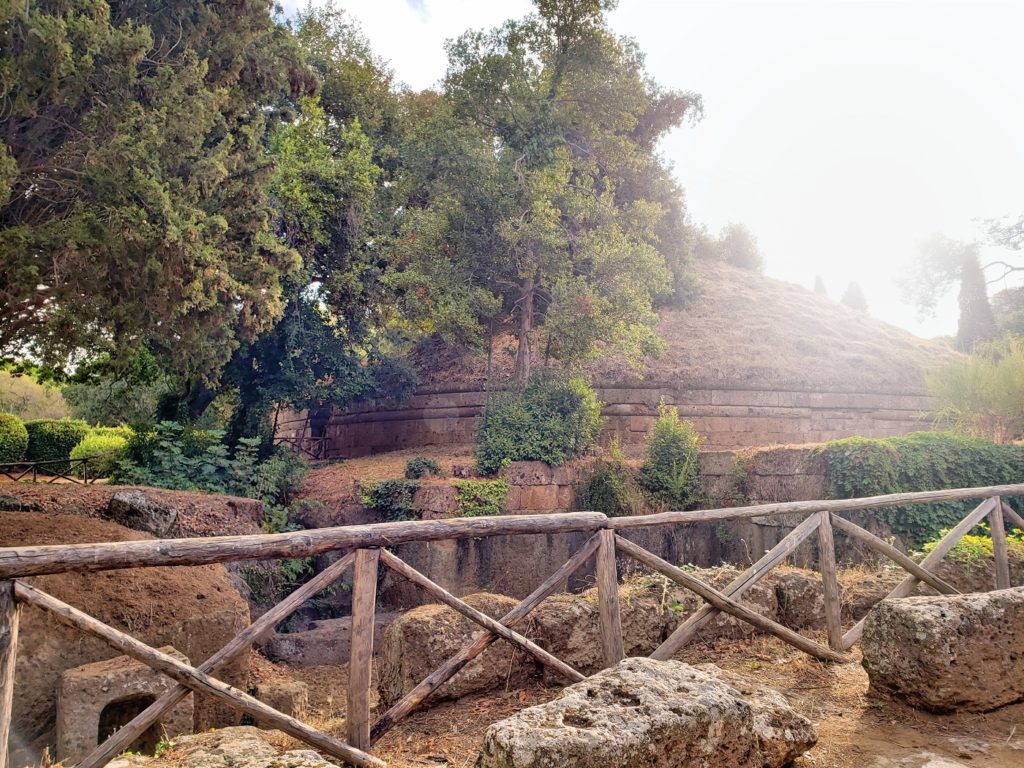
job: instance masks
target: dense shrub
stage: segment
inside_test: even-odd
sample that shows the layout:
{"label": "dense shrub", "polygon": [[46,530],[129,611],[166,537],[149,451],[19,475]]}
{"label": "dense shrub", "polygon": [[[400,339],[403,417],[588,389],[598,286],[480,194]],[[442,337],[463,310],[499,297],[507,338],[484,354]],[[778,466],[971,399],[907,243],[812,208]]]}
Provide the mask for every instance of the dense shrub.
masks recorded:
{"label": "dense shrub", "polygon": [[430,474],[439,477],[443,475],[440,466],[434,459],[418,456],[412,458],[407,461],[404,474],[406,479],[420,479]]}
{"label": "dense shrub", "polygon": [[484,480],[460,479],[452,482],[456,490],[460,516],[469,517],[500,515],[504,509],[509,489],[507,482],[501,479],[495,480]]}
{"label": "dense shrub", "polygon": [[[36,419],[25,423],[29,439],[26,459],[33,461],[46,461],[68,459],[72,450],[85,436],[89,430],[88,424],[82,420],[62,419]],[[47,472],[66,472],[70,466],[66,463],[45,466]]]}
{"label": "dense shrub", "polygon": [[27,451],[29,438],[26,427],[18,417],[9,413],[0,412],[0,463],[17,462],[23,459]]}
{"label": "dense shrub", "polygon": [[[88,477],[110,477],[115,472],[119,463],[127,456],[128,440],[123,434],[117,434],[112,428],[92,429],[72,450],[70,454],[70,459],[80,459],[91,457],[95,460],[88,462]],[[86,470],[82,465],[75,465],[74,470],[80,476],[85,476]]]}
{"label": "dense shrub", "polygon": [[618,447],[614,441],[606,456],[598,461],[592,473],[581,486],[577,495],[577,505],[581,510],[601,512],[610,517],[642,514],[646,508],[646,498],[633,469],[627,464]]}
{"label": "dense shrub", "polygon": [[396,479],[380,481],[368,484],[361,489],[360,498],[363,505],[382,516],[386,520],[395,521],[419,519],[419,513],[413,504],[413,498],[420,485],[417,480]]}
{"label": "dense shrub", "polygon": [[307,465],[303,460],[285,447],[279,447],[265,460],[261,460],[259,450],[261,441],[257,438],[242,438],[231,454],[228,446],[220,441],[223,433],[188,429],[175,422],[161,422],[153,432],[135,433],[128,441],[126,458],[120,462],[112,478],[115,482],[185,490],[199,490],[258,498],[271,505],[284,505],[290,502],[300,484]]}
{"label": "dense shrub", "polygon": [[554,466],[580,455],[596,444],[602,424],[600,404],[593,389],[581,378],[542,373],[533,377],[524,389],[493,394],[487,404],[477,435],[476,467],[482,474],[493,474],[515,460],[539,460]]}
{"label": "dense shrub", "polygon": [[641,482],[644,488],[674,509],[689,509],[698,502],[700,495],[699,438],[691,422],[679,418],[677,409],[662,403],[659,407],[659,414],[647,439],[645,460],[641,473]]}
{"label": "dense shrub", "polygon": [[[847,498],[904,492],[1017,483],[1024,475],[1024,446],[996,444],[983,439],[936,432],[919,432],[903,436],[881,439],[852,438],[830,442],[818,451],[826,463],[830,497]],[[935,538],[944,529],[953,527],[978,503],[977,499],[910,505],[880,509],[872,513],[911,546],[918,547]],[[1010,499],[1011,503],[1019,508],[1018,500]]]}

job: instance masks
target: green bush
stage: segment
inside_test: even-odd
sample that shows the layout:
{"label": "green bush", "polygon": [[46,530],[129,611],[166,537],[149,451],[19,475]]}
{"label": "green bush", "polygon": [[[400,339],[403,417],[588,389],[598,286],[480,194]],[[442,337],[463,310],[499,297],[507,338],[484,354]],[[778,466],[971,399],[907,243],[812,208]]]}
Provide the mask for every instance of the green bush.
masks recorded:
{"label": "green bush", "polygon": [[492,480],[483,480],[461,479],[452,482],[456,490],[460,516],[465,517],[492,516],[501,514],[510,488],[504,479]]}
{"label": "green bush", "polygon": [[[47,461],[68,459],[73,448],[85,437],[89,430],[88,424],[82,420],[62,419],[39,419],[26,422],[25,426],[28,432],[28,446],[26,458],[31,461]],[[67,472],[69,465],[65,462],[59,464],[48,465],[43,468],[49,473]]]}
{"label": "green bush", "polygon": [[581,486],[577,495],[577,505],[581,510],[601,512],[610,517],[643,514],[647,505],[645,495],[632,468],[627,464],[616,443],[612,443],[607,456],[598,461],[592,473]]}
{"label": "green bush", "polygon": [[488,401],[477,435],[476,468],[483,474],[493,474],[514,461],[537,460],[555,466],[580,455],[596,444],[602,426],[601,405],[594,390],[581,378],[558,375],[547,372],[535,375],[523,390],[495,393]]}
{"label": "green bush", "polygon": [[699,437],[691,422],[679,418],[677,409],[662,403],[659,407],[659,415],[647,439],[645,461],[641,473],[641,484],[656,497],[675,509],[687,509],[695,505],[700,497]]}
{"label": "green bush", "polygon": [[[903,436],[880,439],[852,438],[830,442],[817,451],[825,460],[830,498],[849,498],[893,493],[1017,483],[1024,475],[1024,445],[997,445],[986,440],[938,432],[919,432]],[[979,501],[967,500],[910,505],[880,509],[872,513],[910,546],[918,547],[936,538],[943,529],[953,528]],[[1009,499],[1011,503],[1020,508],[1018,499]]]}
{"label": "green bush", "polygon": [[424,457],[418,456],[412,458],[407,461],[404,474],[406,479],[420,479],[430,474],[438,477],[442,476],[441,468],[435,460]]}
{"label": "green bush", "polygon": [[[124,460],[127,454],[128,440],[123,435],[114,433],[108,428],[91,430],[72,450],[70,454],[70,459],[80,459],[92,456],[94,460],[88,462],[88,477],[109,477],[114,474],[120,461]],[[85,468],[81,465],[74,465],[75,473],[81,476],[85,476]]]}
{"label": "green bush", "polygon": [[382,516],[385,520],[394,521],[419,519],[420,514],[413,504],[413,498],[420,485],[417,480],[395,479],[379,481],[369,484],[362,488],[360,495],[360,499],[363,505]]}
{"label": "green bush", "polygon": [[0,463],[18,462],[24,458],[27,451],[29,439],[26,427],[18,417],[10,413],[0,412]]}

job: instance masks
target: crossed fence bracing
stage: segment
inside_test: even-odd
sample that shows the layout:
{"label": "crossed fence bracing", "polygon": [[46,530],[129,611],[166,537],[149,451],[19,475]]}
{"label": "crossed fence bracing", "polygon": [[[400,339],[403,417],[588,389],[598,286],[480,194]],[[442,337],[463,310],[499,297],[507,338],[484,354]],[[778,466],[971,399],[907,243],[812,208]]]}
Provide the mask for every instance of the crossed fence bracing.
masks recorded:
{"label": "crossed fence bracing", "polygon": [[[515,627],[593,557],[595,561],[602,648],[605,664],[612,665],[624,657],[616,566],[617,553],[632,558],[703,598],[706,604],[690,616],[650,656],[669,660],[719,612],[727,613],[823,661],[846,663],[846,653],[862,636],[863,620],[843,632],[833,536],[834,528],[894,561],[909,573],[889,597],[908,596],[922,581],[944,595],[957,592],[933,571],[964,535],[988,517],[993,541],[996,589],[1010,587],[1005,519],[1024,530],[1024,519],[1001,499],[1024,494],[1024,484],[888,495],[845,500],[811,501],[618,518],[590,512],[385,523],[262,535],[0,548],[0,768],[7,767],[20,605],[34,606],[175,680],[177,684],[78,763],[79,768],[99,768],[121,753],[191,691],[207,694],[336,758],[356,766],[387,766],[370,752],[372,745],[498,638],[510,642],[573,683],[584,679],[584,675],[516,631]],[[196,668],[156,649],[21,581],[25,577],[56,573],[301,557],[340,551],[345,555],[285,598]],[[215,678],[214,674],[322,590],[350,571],[354,569],[350,669],[346,717],[347,741],[325,734]],[[495,620],[478,611],[385,549],[396,544],[500,535],[566,533],[593,533],[572,557],[505,616]],[[371,723],[370,694],[376,589],[381,565],[416,584],[434,598],[475,622],[484,630]],[[633,528],[758,517],[777,514],[799,514],[805,518],[774,547],[722,589],[718,590],[618,534]],[[742,595],[816,533],[825,605],[827,647],[739,604]],[[866,509],[960,499],[983,499],[920,563],[838,514]]]}
{"label": "crossed fence bracing", "polygon": [[92,456],[80,458],[0,463],[0,476],[16,482],[26,480],[33,482],[53,483],[63,480],[73,483],[89,485],[99,479],[99,471],[90,465],[100,457]]}

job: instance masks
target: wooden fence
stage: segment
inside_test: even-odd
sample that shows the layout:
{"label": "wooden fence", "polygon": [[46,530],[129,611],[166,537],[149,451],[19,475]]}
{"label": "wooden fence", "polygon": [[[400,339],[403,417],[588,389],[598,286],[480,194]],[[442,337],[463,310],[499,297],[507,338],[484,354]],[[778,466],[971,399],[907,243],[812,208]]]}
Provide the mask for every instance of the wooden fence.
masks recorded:
{"label": "wooden fence", "polygon": [[[1010,586],[1004,520],[1024,529],[1024,519],[1000,498],[1024,494],[1024,484],[886,495],[858,499],[797,502],[619,518],[591,512],[399,522],[300,531],[280,534],[0,548],[0,768],[7,765],[20,605],[32,605],[162,673],[179,683],[86,756],[78,768],[100,768],[127,748],[192,690],[207,694],[336,758],[358,766],[386,766],[369,752],[375,742],[497,639],[507,640],[571,682],[583,680],[584,675],[516,631],[514,627],[594,556],[604,663],[610,666],[624,657],[616,566],[616,554],[626,555],[699,595],[706,602],[653,652],[652,658],[669,659],[719,612],[727,613],[825,662],[847,662],[846,652],[861,638],[863,620],[846,631],[842,628],[833,534],[836,529],[899,564],[908,574],[889,596],[907,596],[922,581],[944,595],[957,591],[933,572],[957,542],[987,517],[990,522],[996,567],[995,588]],[[147,645],[20,580],[35,575],[156,566],[195,565],[244,560],[305,557],[335,551],[346,551],[343,557],[297,589],[196,668]],[[350,670],[346,715],[347,742],[323,733],[216,679],[213,674],[350,569],[354,569]],[[455,596],[386,549],[399,543],[462,539],[497,535],[566,533],[589,532],[593,534],[570,559],[500,620],[492,619]],[[485,629],[371,724],[370,691],[376,588],[381,565],[402,576]],[[621,536],[619,532],[642,527],[758,517],[777,514],[801,515],[804,519],[779,543],[720,591]],[[738,599],[813,534],[817,535],[828,641],[827,647],[743,606]],[[888,506],[971,499],[984,499],[919,563],[838,514]]]}
{"label": "wooden fence", "polygon": [[33,482],[55,483],[61,480],[79,484],[93,484],[98,478],[99,470],[90,465],[101,457],[95,456],[78,458],[0,463],[0,475],[14,481],[29,480]]}

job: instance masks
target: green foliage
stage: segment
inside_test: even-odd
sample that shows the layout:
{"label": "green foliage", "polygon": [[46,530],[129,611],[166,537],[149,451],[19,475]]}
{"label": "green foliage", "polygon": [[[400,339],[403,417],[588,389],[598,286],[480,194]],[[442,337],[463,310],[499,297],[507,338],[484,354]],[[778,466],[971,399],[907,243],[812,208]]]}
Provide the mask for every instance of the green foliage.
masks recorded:
{"label": "green foliage", "polygon": [[456,490],[460,516],[465,517],[472,517],[500,515],[504,509],[509,489],[507,482],[503,479],[489,480],[457,479],[452,483]]}
{"label": "green foliage", "polygon": [[695,257],[709,261],[721,261],[743,269],[759,272],[763,270],[763,258],[755,236],[744,224],[731,222],[723,228],[717,237],[713,236],[702,227],[694,227],[690,233],[691,246]]}
{"label": "green foliage", "polygon": [[594,390],[581,378],[542,372],[532,376],[525,389],[494,393],[489,399],[477,433],[476,467],[482,474],[493,474],[513,461],[538,460],[555,466],[580,455],[596,444],[602,426],[601,405]]}
{"label": "green foliage", "polygon": [[151,424],[161,396],[168,390],[168,384],[159,362],[147,349],[140,349],[127,364],[120,365],[108,355],[79,367],[62,387],[61,392],[75,417],[96,425]]}
{"label": "green foliage", "polygon": [[[962,537],[958,542],[949,552],[946,557],[971,569],[976,568],[987,563],[993,556],[993,545],[990,529],[985,525],[979,525],[977,533],[970,533]],[[1011,530],[1006,533],[1008,555],[1011,559],[1024,561],[1024,531],[1018,530]],[[937,533],[935,540],[927,542],[923,545],[922,551],[926,554],[930,553],[938,544],[941,539],[948,533],[948,529],[943,529]]]}
{"label": "green foliage", "polygon": [[641,484],[652,494],[675,509],[689,509],[700,500],[699,437],[690,421],[679,419],[677,408],[666,406],[663,402],[659,407],[659,414],[647,439],[645,461],[641,471]]}
{"label": "green foliage", "polygon": [[116,0],[69,0],[65,2],[34,2],[16,11],[7,4],[0,29],[0,102],[5,103],[5,142],[0,153],[0,250],[4,255],[4,278],[0,285],[0,348],[27,350],[35,357],[66,365],[86,350],[127,360],[141,347],[148,347],[184,376],[214,381],[237,343],[270,327],[283,311],[281,279],[299,266],[297,254],[273,235],[266,181],[274,166],[267,161],[265,136],[277,113],[273,108],[314,85],[284,27],[273,21],[270,1],[229,4],[168,0],[157,5]]}
{"label": "green foliage", "polygon": [[626,462],[616,442],[610,446],[608,453],[597,462],[592,473],[581,486],[577,494],[577,505],[581,510],[601,512],[610,517],[626,516],[641,514],[646,511],[647,499],[634,471]]}
{"label": "green foliage", "polygon": [[1017,286],[1006,288],[994,294],[991,299],[991,305],[999,333],[1003,335],[1014,335],[1024,337],[1024,286]]}
{"label": "green foliage", "polygon": [[281,446],[265,461],[260,460],[259,451],[261,442],[260,438],[243,438],[237,443],[233,456],[221,439],[223,433],[186,428],[175,422],[160,422],[152,433],[136,433],[128,440],[127,458],[119,463],[112,480],[120,484],[133,484],[185,490],[198,490],[257,498],[270,505],[282,505],[290,502],[301,481],[306,466],[305,461]]}
{"label": "green foliage", "polygon": [[421,479],[429,474],[440,478],[443,474],[440,467],[436,461],[425,457],[418,456],[410,459],[406,462],[404,475],[406,479]]}
{"label": "green foliage", "polygon": [[44,418],[62,418],[68,416],[68,406],[57,387],[51,383],[43,384],[31,376],[15,374],[5,370],[0,370],[0,410],[12,413],[24,420]]}
{"label": "green foliage", "polygon": [[[90,430],[86,435],[70,452],[70,459],[93,458],[88,463],[88,474],[90,478],[103,477],[109,477],[114,474],[119,463],[127,456],[129,438],[123,435],[119,434],[108,428],[102,431],[97,429]],[[81,477],[87,471],[80,465],[76,465],[75,470]]]}
{"label": "green foliage", "polygon": [[395,479],[393,480],[384,480],[368,484],[361,489],[360,496],[361,503],[368,508],[382,516],[385,520],[392,521],[410,520],[419,519],[420,515],[413,503],[414,496],[421,484],[415,480]]}
{"label": "green foliage", "polygon": [[[1000,445],[981,439],[934,432],[919,432],[899,437],[880,439],[852,438],[830,442],[818,451],[825,459],[831,498],[849,498],[893,493],[1017,483],[1024,474],[1024,446]],[[911,546],[918,547],[937,537],[941,530],[953,527],[977,504],[976,500],[920,504],[880,509],[872,513]]]}
{"label": "green foliage", "polygon": [[937,418],[957,432],[1001,442],[1024,438],[1024,337],[1008,336],[994,342],[977,346],[969,357],[952,361],[928,375],[929,388],[938,401]]}
{"label": "green foliage", "polygon": [[[72,450],[87,434],[89,427],[85,421],[68,419],[37,419],[25,423],[29,439],[26,459],[32,461],[44,461],[68,459]],[[69,465],[64,462],[44,467],[47,472],[67,472]]]}
{"label": "green foliage", "polygon": [[10,413],[0,412],[0,463],[5,463],[21,461],[27,452],[29,437],[26,427],[18,417]]}

